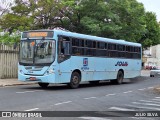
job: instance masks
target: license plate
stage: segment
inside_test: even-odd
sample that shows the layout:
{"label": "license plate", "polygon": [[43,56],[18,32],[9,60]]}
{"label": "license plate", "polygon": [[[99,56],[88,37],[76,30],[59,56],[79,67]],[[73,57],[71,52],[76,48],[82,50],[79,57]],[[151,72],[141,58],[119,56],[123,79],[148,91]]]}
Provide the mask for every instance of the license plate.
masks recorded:
{"label": "license plate", "polygon": [[35,79],[36,81],[36,77],[30,77],[30,80],[34,81]]}

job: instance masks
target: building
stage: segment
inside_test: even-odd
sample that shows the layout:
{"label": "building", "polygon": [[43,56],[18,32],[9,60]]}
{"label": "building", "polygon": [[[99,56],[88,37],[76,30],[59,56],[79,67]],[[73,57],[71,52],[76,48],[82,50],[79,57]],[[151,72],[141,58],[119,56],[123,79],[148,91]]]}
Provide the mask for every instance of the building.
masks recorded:
{"label": "building", "polygon": [[143,51],[143,62],[144,68],[149,69],[153,68],[154,67],[160,66],[160,44],[158,45],[152,46]]}

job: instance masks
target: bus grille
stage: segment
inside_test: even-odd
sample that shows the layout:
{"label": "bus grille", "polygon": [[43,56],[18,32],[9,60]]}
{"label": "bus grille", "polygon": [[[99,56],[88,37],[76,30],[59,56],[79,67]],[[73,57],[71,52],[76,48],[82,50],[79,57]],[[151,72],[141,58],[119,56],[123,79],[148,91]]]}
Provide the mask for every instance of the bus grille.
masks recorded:
{"label": "bus grille", "polygon": [[38,66],[30,67],[31,66],[27,67],[29,66],[25,67],[26,70],[39,71],[40,71],[44,68],[42,66]]}

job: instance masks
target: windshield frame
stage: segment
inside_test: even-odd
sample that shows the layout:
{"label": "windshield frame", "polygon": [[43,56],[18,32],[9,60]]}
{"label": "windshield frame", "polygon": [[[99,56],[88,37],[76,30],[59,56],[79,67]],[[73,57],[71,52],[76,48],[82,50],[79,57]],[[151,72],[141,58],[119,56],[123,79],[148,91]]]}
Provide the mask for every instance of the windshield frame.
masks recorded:
{"label": "windshield frame", "polygon": [[[43,40],[41,39],[21,39],[19,49],[20,47],[19,52],[19,58],[18,56],[19,63],[20,65],[29,66],[49,66],[55,61],[56,57],[56,40],[54,39],[48,38]],[[36,50],[37,47],[35,46],[37,45],[36,40],[40,40],[45,41],[49,40],[54,42],[54,54],[52,54],[53,59],[52,62],[46,63],[35,63],[35,56],[36,52],[35,54]],[[31,42],[29,41],[34,41],[36,44],[35,44],[33,52],[34,52],[33,55],[33,62],[31,63],[25,63],[20,61],[21,57],[20,59],[21,49],[22,51],[21,44],[23,42]]]}

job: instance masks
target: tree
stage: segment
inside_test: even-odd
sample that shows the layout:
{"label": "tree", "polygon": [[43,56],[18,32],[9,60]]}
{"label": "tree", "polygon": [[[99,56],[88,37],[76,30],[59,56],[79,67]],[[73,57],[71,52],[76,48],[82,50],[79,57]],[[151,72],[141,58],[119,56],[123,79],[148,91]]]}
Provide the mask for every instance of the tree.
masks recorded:
{"label": "tree", "polygon": [[66,2],[64,2],[68,8],[71,8],[66,12],[65,10],[64,15],[68,19],[62,19],[66,21],[67,21],[68,25],[67,25],[69,30],[71,31],[75,31],[81,33],[89,34],[94,35],[105,37],[120,39],[124,39],[129,41],[133,41],[135,42],[141,38],[141,34],[145,32],[145,13],[143,5],[139,3],[135,0],[111,0],[113,1],[105,0],[107,1],[101,0],[90,0],[80,1],[77,5],[74,1],[75,0],[70,0]]}
{"label": "tree", "polygon": [[108,37],[114,36],[114,34],[120,27],[113,22],[117,19],[117,15],[111,12],[108,4],[102,0],[96,1],[98,0],[88,0],[82,1],[82,0],[75,2],[74,0],[70,0],[68,1],[63,1],[67,9],[63,14],[64,15],[66,19],[62,19],[60,20],[65,21],[66,24],[67,22],[67,29],[69,29],[71,31],[75,31],[81,33],[87,34],[100,36],[105,37],[107,36]]}
{"label": "tree", "polygon": [[26,1],[25,3],[23,0],[15,0],[15,4],[17,5],[11,7],[11,9],[8,13],[8,14],[3,15],[1,19],[0,20],[0,25],[2,29],[7,29],[10,33],[10,34],[15,30],[13,29],[20,30],[27,30],[31,28],[30,26],[32,25],[33,21],[32,17],[28,16],[30,12],[31,8],[26,5]]}
{"label": "tree", "polygon": [[41,28],[45,29],[50,28],[54,28],[56,26],[57,22],[59,19],[60,14],[59,11],[60,10],[62,5],[61,6],[61,2],[57,2],[56,0],[48,0],[46,1],[42,0],[38,0],[37,3],[33,3],[32,5],[33,5],[35,9],[34,10],[32,13],[32,18],[34,18],[34,29],[37,28]]}
{"label": "tree", "polygon": [[5,0],[1,0],[0,9],[0,17],[4,15],[5,14],[10,11],[10,9],[13,4],[11,3],[14,1],[10,0],[11,1]]}
{"label": "tree", "polygon": [[45,29],[49,27],[53,27],[55,23],[56,18],[59,18],[56,16],[60,13],[58,13],[60,5],[60,3],[55,1],[56,0],[46,0],[48,1],[40,0],[37,1],[33,0],[15,0],[15,6],[11,7],[11,12],[3,16],[0,20],[0,26],[4,29],[8,29],[12,32],[15,29],[21,30],[36,29]]}
{"label": "tree", "polygon": [[21,40],[19,39],[20,37],[18,34],[10,35],[7,33],[1,36],[0,34],[0,44],[13,45],[11,44],[17,43]]}
{"label": "tree", "polygon": [[26,30],[30,29],[30,24],[32,24],[32,19],[29,18],[23,15],[24,16],[20,16],[15,14],[10,13],[5,15],[4,15],[0,21],[1,25],[0,23],[2,29],[9,29],[7,30],[11,33],[10,34],[12,33],[14,29],[19,30]]}
{"label": "tree", "polygon": [[143,4],[139,3],[135,0],[45,0],[47,1],[41,0],[15,0],[15,6],[12,6],[11,9],[12,11],[0,18],[0,24],[1,28],[5,29],[9,29],[11,32],[15,29],[21,30],[36,29],[45,29],[57,27],[61,27],[73,32],[76,32],[86,34],[93,35],[110,38],[119,39],[123,39],[129,41],[142,43],[144,47],[157,44],[159,43],[159,26],[155,18],[155,15],[152,13],[145,12]]}
{"label": "tree", "polygon": [[146,12],[145,20],[146,24],[145,23],[146,27],[146,32],[144,33],[139,41],[141,43],[142,43],[144,47],[148,47],[148,46],[160,44],[160,26],[156,20],[156,16],[155,13],[150,12]]}
{"label": "tree", "polygon": [[119,22],[115,21],[115,24],[121,26],[121,28],[116,34],[115,38],[122,39],[129,41],[136,42],[141,38],[141,34],[145,32],[145,11],[143,5],[139,3],[135,0],[118,0],[113,3],[115,4],[109,3],[113,5],[111,5],[111,9],[114,13],[118,15],[119,19]]}

